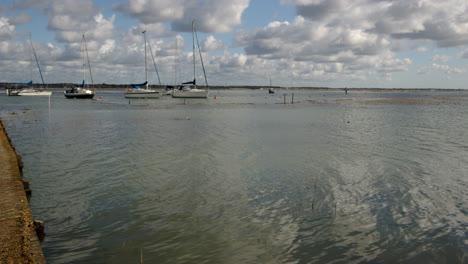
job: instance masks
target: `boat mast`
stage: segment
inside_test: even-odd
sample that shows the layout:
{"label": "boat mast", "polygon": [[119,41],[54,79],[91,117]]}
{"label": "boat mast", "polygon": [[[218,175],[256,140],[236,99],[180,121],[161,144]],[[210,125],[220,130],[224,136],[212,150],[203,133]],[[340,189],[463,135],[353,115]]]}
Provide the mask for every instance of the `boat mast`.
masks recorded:
{"label": "boat mast", "polygon": [[206,86],[208,87],[208,84],[206,75],[206,71],[205,71],[203,59],[202,54],[200,47],[200,46],[197,33],[196,30],[193,30],[195,35],[196,40],[199,53],[202,67],[205,81]]}
{"label": "boat mast", "polygon": [[159,74],[155,61],[154,55],[152,51],[151,45],[148,41],[148,44],[151,55],[153,62],[153,66],[154,64],[155,69],[158,79],[159,86],[161,86],[161,82]]}
{"label": "boat mast", "polygon": [[[83,85],[85,82],[85,65],[86,67],[85,62],[85,38],[83,33],[82,38],[82,53],[83,67],[82,72],[83,70]],[[84,89],[84,86],[83,87]]]}
{"label": "boat mast", "polygon": [[174,81],[175,88],[177,85],[177,78],[178,62],[178,48],[177,35],[175,38],[175,83]]}
{"label": "boat mast", "polygon": [[[145,30],[141,33],[144,34],[145,48],[145,82],[149,81],[148,80],[147,75],[147,61],[146,46],[146,30]],[[148,88],[148,84],[146,84],[147,89]]]}
{"label": "boat mast", "polygon": [[196,85],[195,76],[196,76],[195,69],[195,41],[194,26],[195,20],[193,20],[192,23],[192,31],[193,53],[193,71],[194,81],[194,85]]}
{"label": "boat mast", "polygon": [[38,67],[41,78],[43,85],[45,85],[45,84],[42,73],[38,60],[37,55],[34,48],[32,41],[32,39],[31,35],[32,35],[30,32],[30,43],[31,49],[36,61],[36,63]]}
{"label": "boat mast", "polygon": [[86,53],[86,57],[88,65],[89,72],[92,86],[92,88],[94,88],[94,84],[91,68],[90,63],[89,56],[87,48],[87,44],[86,41],[85,36],[83,33],[83,38],[84,46]]}
{"label": "boat mast", "polygon": [[29,52],[30,66],[29,64],[30,72],[30,79],[32,82],[32,62],[33,64],[32,59],[32,35],[30,32],[30,45]]}

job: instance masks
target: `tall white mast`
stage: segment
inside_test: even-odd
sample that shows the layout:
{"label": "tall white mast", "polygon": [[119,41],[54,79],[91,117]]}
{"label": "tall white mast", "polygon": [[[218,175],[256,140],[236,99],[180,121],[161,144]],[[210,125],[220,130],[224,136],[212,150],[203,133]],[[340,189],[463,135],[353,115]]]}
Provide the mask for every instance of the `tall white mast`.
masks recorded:
{"label": "tall white mast", "polygon": [[33,65],[32,56],[32,35],[30,32],[30,43],[29,52],[30,66],[29,64],[30,68],[30,81],[32,81],[32,63]]}
{"label": "tall white mast", "polygon": [[85,83],[85,65],[86,67],[85,58],[85,36],[83,33],[82,38],[82,50],[83,66],[83,80]]}
{"label": "tall white mast", "polygon": [[[85,35],[83,33],[83,39],[84,49],[86,52],[86,62],[84,62],[85,65],[87,61],[90,77],[91,82],[93,89],[94,87],[94,82],[92,74],[91,68],[87,46]],[[83,55],[84,57],[84,54]]]}
{"label": "tall white mast", "polygon": [[195,84],[195,78],[196,80],[195,75],[196,77],[195,68],[195,42],[194,29],[194,25],[195,21],[193,19],[192,24],[192,31],[193,53],[193,65],[194,81],[194,86]]}
{"label": "tall white mast", "polygon": [[177,37],[176,35],[175,42],[175,62],[174,60],[175,64],[175,81],[174,83],[176,87],[177,85],[177,79],[178,63],[178,46]]}
{"label": "tall white mast", "polygon": [[[146,30],[145,30],[141,33],[144,34],[145,48],[145,82],[149,81],[148,80],[147,73],[147,60],[146,45],[147,44],[146,41],[147,43],[146,38]],[[148,84],[145,85],[148,87]]]}

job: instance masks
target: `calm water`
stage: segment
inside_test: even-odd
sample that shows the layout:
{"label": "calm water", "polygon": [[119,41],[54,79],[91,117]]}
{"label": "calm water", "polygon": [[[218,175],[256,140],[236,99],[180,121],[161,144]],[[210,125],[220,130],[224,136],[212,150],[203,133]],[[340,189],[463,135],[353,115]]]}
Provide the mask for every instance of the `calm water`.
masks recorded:
{"label": "calm water", "polygon": [[[121,91],[98,91],[97,100],[66,100],[59,90],[50,99],[0,96],[0,115],[18,153],[22,155],[25,164],[24,177],[30,180],[33,192],[30,203],[35,218],[45,221],[47,235],[42,245],[48,263],[468,263],[468,92],[350,92],[347,96],[341,91],[295,91],[295,104],[290,104],[292,91],[279,91],[272,97],[265,91],[213,91],[208,100],[132,100],[124,99]],[[288,92],[284,106],[282,94]]]}

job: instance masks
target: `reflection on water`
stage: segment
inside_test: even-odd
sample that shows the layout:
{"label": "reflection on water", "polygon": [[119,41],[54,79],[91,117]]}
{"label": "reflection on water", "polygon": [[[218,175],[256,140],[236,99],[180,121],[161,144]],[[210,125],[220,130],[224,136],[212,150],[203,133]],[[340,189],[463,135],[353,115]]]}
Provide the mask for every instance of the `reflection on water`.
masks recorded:
{"label": "reflection on water", "polygon": [[25,162],[24,177],[30,180],[33,191],[31,205],[34,217],[45,221],[47,236],[42,245],[49,263],[329,263],[467,263],[467,230],[468,120],[468,93],[392,92],[387,93],[319,91],[295,91],[295,104],[283,104],[283,92],[270,96],[264,91],[216,91],[217,99],[183,101],[172,99],[127,101],[119,91],[106,92],[99,101],[64,100],[60,94],[53,94],[49,108],[48,99],[0,96],[2,119],[15,147]]}

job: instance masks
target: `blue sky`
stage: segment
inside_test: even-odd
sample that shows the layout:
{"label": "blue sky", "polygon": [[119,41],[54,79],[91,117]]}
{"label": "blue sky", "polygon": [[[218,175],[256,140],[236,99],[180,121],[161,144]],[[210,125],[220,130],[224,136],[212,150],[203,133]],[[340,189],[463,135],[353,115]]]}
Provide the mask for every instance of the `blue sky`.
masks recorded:
{"label": "blue sky", "polygon": [[[459,0],[354,0],[187,0],[5,0],[0,3],[0,81],[7,82],[29,81],[29,31],[47,83],[81,82],[81,35],[85,33],[96,83],[135,83],[144,78],[144,49],[141,31],[146,30],[163,84],[171,84],[191,79],[191,21],[195,19],[209,84],[215,85],[268,85],[270,76],[274,85],[287,87],[302,86],[406,88],[468,88],[468,2]],[[157,79],[154,69],[150,67],[149,83],[156,83]],[[35,67],[31,78],[37,83],[41,80]],[[202,80],[201,66],[197,64],[197,79]],[[174,49],[177,37],[178,49]],[[179,69],[176,80],[175,71]]]}

